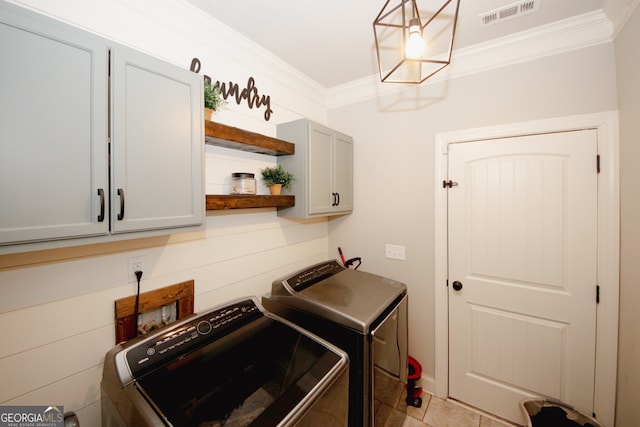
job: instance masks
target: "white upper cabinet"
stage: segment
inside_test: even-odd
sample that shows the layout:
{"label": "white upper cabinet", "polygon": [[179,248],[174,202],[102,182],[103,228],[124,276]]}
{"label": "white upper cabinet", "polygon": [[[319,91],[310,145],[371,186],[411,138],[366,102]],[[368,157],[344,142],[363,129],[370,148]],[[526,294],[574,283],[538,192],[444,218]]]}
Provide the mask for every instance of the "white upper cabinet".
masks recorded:
{"label": "white upper cabinet", "polygon": [[335,133],[333,163],[333,174],[334,190],[338,196],[337,204],[334,208],[334,213],[351,213],[353,209],[353,141],[352,137],[337,132]]}
{"label": "white upper cabinet", "polygon": [[0,3],[0,125],[0,244],[9,243],[105,234],[109,232],[108,213],[101,209],[103,199],[108,197],[108,147],[107,143],[108,47],[104,40],[6,4]]}
{"label": "white upper cabinet", "polygon": [[353,141],[351,137],[305,119],[278,125],[278,138],[295,143],[295,155],[278,158],[278,163],[295,176],[292,193],[296,196],[296,204],[293,208],[280,209],[277,214],[281,216],[306,218],[313,217],[346,214],[351,213],[353,208],[353,189],[352,166]]}
{"label": "white upper cabinet", "polygon": [[204,143],[202,109],[203,80],[201,76],[122,46],[113,46],[111,50],[112,127],[111,136],[112,176],[111,207],[112,231],[117,233],[159,228],[167,228],[197,225],[203,221],[204,209],[204,193],[202,183],[202,152]]}
{"label": "white upper cabinet", "polygon": [[[0,194],[0,253],[6,253],[114,240],[114,233],[156,230],[196,226],[202,223],[204,216],[203,166],[202,79],[189,71],[163,62],[60,22],[0,1]],[[109,52],[111,48],[111,94],[109,90]],[[145,233],[134,233],[129,237],[142,237]]]}

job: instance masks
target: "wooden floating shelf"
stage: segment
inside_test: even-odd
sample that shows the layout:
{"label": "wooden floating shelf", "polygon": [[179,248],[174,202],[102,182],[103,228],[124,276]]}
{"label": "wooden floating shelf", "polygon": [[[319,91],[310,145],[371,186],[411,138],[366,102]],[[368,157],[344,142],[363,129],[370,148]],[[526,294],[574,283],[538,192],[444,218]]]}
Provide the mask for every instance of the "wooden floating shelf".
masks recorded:
{"label": "wooden floating shelf", "polygon": [[256,133],[210,121],[205,120],[205,143],[211,145],[257,153],[277,156],[294,154],[295,148],[294,144],[281,140]]}
{"label": "wooden floating shelf", "polygon": [[291,195],[280,195],[276,196],[268,195],[206,195],[206,210],[219,210],[238,209],[255,208],[278,207],[276,208],[293,207],[295,204],[295,196]]}

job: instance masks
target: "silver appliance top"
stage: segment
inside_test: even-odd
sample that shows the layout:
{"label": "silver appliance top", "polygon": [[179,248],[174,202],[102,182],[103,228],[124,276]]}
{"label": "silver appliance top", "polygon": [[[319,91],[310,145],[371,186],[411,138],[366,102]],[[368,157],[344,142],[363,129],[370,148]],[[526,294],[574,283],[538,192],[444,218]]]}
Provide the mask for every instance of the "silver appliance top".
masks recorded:
{"label": "silver appliance top", "polygon": [[112,352],[119,350],[114,357],[119,376],[123,386],[167,363],[211,342],[221,338],[239,328],[265,316],[262,308],[255,297],[249,297],[234,300],[206,311],[195,317],[190,317],[148,334],[129,341],[125,345],[114,348]]}
{"label": "silver appliance top", "polygon": [[[304,424],[300,419],[311,420],[309,408],[349,370],[348,354],[323,339],[313,336],[300,327],[263,309],[254,296],[231,301],[115,347],[106,354],[101,387],[113,407],[124,420],[121,425],[246,425],[251,421],[252,425],[287,426]],[[347,399],[347,386],[338,388],[345,390],[341,399]],[[345,410],[344,425],[347,417]]]}
{"label": "silver appliance top", "polygon": [[407,293],[405,284],[397,281],[373,274],[345,268],[336,260],[331,260],[308,267],[293,274],[277,280],[272,283],[272,292],[267,298],[290,307],[298,309],[330,320],[342,325],[366,334],[374,321],[397,299]]}

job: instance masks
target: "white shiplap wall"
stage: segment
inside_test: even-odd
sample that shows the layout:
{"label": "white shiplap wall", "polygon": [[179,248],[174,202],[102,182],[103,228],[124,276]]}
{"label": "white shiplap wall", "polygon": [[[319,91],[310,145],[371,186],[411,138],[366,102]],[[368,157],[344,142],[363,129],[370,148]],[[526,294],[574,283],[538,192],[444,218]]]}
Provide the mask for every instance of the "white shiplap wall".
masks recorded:
{"label": "white shiplap wall", "polygon": [[[277,217],[275,209],[208,212],[206,231],[109,244],[0,256],[0,405],[20,404],[61,405],[79,415],[81,426],[100,426],[100,382],[104,355],[114,344],[114,300],[134,294],[136,285],[127,280],[127,258],[144,255],[146,265],[140,291],[145,292],[191,279],[195,280],[195,310],[199,311],[238,296],[261,295],[269,291],[271,282],[278,277],[328,257],[327,220],[294,221]],[[253,109],[230,102],[214,119],[220,122],[272,136],[276,135],[276,124],[304,117],[323,122],[325,118],[325,90],[185,2],[94,0],[82,2],[51,2],[44,0],[21,0],[14,3],[96,33],[186,68],[194,57],[201,58],[202,72],[224,81],[235,81],[243,87],[249,77],[254,77],[260,93],[270,96],[273,114],[269,123],[263,119],[264,109]],[[275,157],[206,146],[206,192],[227,194],[231,172],[257,172],[265,166],[275,164]],[[265,186],[259,186],[259,193],[267,193]]]}
{"label": "white shiplap wall", "polygon": [[[11,269],[0,273],[1,292],[17,307],[4,309],[0,316],[0,375],[3,379],[0,389],[0,404],[60,404],[81,414],[81,425],[99,425],[99,383],[104,355],[115,343],[113,301],[133,294],[136,284],[127,282],[125,269],[128,256],[146,255],[146,266],[141,288],[142,292],[191,279],[195,280],[195,310],[199,311],[235,297],[246,295],[260,296],[269,291],[271,280],[308,264],[324,260],[327,255],[326,221],[299,223],[278,218],[271,209],[252,212],[214,214],[209,216],[205,238],[88,258],[80,258],[31,267]],[[63,293],[75,295],[56,299],[57,288]],[[10,298],[13,293],[20,293],[18,297]],[[35,303],[29,303],[31,294]],[[93,268],[99,262],[100,268]]]}

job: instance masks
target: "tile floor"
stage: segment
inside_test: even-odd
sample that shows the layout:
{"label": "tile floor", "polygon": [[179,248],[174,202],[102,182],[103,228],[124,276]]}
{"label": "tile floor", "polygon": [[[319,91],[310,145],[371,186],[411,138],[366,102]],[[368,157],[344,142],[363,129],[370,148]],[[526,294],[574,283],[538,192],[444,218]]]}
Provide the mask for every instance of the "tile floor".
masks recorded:
{"label": "tile floor", "polygon": [[406,396],[404,386],[393,382],[387,382],[382,378],[376,377],[376,404],[375,427],[514,427],[514,425],[476,410],[470,409],[451,400],[443,400],[428,393],[422,393],[422,404],[420,408],[407,405],[405,401]]}
{"label": "tile floor", "polygon": [[[427,393],[422,393],[423,402],[421,408],[409,407],[401,398],[394,408],[385,404],[381,404],[376,411],[375,427],[501,427],[513,427],[514,425],[507,422],[468,408],[453,401],[440,399]],[[403,412],[407,414],[403,421]]]}

